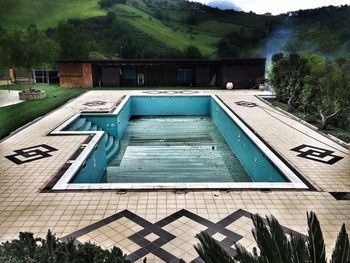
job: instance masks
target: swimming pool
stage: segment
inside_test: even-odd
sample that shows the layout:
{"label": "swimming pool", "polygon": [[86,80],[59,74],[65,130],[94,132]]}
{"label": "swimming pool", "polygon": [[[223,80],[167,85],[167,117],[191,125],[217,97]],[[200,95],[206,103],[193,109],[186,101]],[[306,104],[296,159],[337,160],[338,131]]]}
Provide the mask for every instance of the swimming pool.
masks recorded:
{"label": "swimming pool", "polygon": [[77,189],[156,189],[197,188],[201,189],[240,188],[307,188],[294,172],[232,112],[215,96],[201,95],[184,95],[170,96],[166,95],[150,96],[139,95],[137,96],[127,96],[112,113],[94,114],[83,113],[75,116],[56,129],[55,133],[60,134],[95,134],[79,156],[54,186],[52,190]]}

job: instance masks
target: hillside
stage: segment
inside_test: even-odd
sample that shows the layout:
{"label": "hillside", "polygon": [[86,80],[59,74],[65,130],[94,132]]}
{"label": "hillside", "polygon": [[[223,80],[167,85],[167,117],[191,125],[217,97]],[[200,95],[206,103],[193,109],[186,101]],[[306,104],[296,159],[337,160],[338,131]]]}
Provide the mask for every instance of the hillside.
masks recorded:
{"label": "hillside", "polygon": [[[346,6],[339,8],[331,7],[295,12],[288,15],[272,16],[267,16],[235,11],[224,11],[197,3],[188,2],[184,0],[64,0],[57,1],[45,0],[0,0],[0,25],[4,28],[19,27],[24,29],[34,22],[39,29],[46,30],[49,36],[55,38],[63,48],[60,57],[91,57],[95,58],[114,57],[142,58],[161,57],[247,57],[268,56],[272,53],[283,51],[295,52],[306,51],[320,52],[332,57],[347,56],[350,52],[350,30],[348,26],[350,18],[350,8]],[[75,46],[69,50],[70,44]]]}
{"label": "hillside", "polygon": [[54,1],[50,0],[0,0],[0,25],[3,27],[22,27],[24,28],[28,26],[32,23],[36,24],[38,28],[43,29],[57,25],[57,22],[71,18],[80,18],[82,19],[96,16],[105,15],[106,11],[97,6],[98,0],[58,0]]}

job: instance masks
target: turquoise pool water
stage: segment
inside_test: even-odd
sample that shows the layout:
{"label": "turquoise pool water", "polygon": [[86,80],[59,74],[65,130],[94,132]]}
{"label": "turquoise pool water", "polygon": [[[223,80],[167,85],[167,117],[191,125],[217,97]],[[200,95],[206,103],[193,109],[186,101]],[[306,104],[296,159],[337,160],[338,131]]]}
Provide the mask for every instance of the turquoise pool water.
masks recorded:
{"label": "turquoise pool water", "polygon": [[221,182],[290,182],[211,96],[132,96],[116,114],[82,114],[64,130],[73,131],[103,131],[104,135],[70,183],[182,183]]}

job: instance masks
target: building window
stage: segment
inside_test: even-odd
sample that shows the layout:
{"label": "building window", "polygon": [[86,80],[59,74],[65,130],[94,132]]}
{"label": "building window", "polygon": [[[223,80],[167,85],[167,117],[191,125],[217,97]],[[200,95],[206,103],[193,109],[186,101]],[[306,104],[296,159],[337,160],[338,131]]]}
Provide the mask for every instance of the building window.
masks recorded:
{"label": "building window", "polygon": [[177,83],[180,84],[191,84],[192,82],[192,70],[190,69],[178,69],[177,79]]}
{"label": "building window", "polygon": [[123,81],[124,80],[135,80],[136,78],[136,73],[135,69],[131,68],[125,68],[127,69],[123,69],[122,74]]}

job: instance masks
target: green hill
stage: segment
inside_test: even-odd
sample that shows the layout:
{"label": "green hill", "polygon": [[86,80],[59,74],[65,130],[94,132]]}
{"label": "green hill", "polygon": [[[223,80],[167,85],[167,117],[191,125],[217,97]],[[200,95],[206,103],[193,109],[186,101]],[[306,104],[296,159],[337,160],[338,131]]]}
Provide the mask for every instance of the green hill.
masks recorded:
{"label": "green hill", "polygon": [[[288,15],[272,16],[259,15],[252,13],[229,11],[223,11],[200,4],[181,0],[101,0],[103,6],[99,0],[0,0],[0,24],[2,28],[20,27],[24,29],[34,22],[39,29],[46,30],[47,34],[57,40],[62,47],[61,57],[120,57],[122,52],[124,57],[132,58],[189,57],[196,57],[200,56],[212,58],[217,57],[252,57],[270,55],[267,53],[282,51],[296,52],[305,51],[320,52],[332,57],[347,56],[350,52],[350,30],[347,26],[350,22],[350,10],[348,6],[338,7],[329,7],[295,12]],[[198,48],[198,52],[194,52],[190,47]]]}
{"label": "green hill", "polygon": [[57,22],[71,18],[85,18],[103,15],[107,12],[99,8],[98,4],[98,0],[55,0],[57,1],[49,0],[0,0],[0,25],[3,27],[26,27],[32,23],[36,24],[38,28],[43,29],[54,26],[56,26]]}

